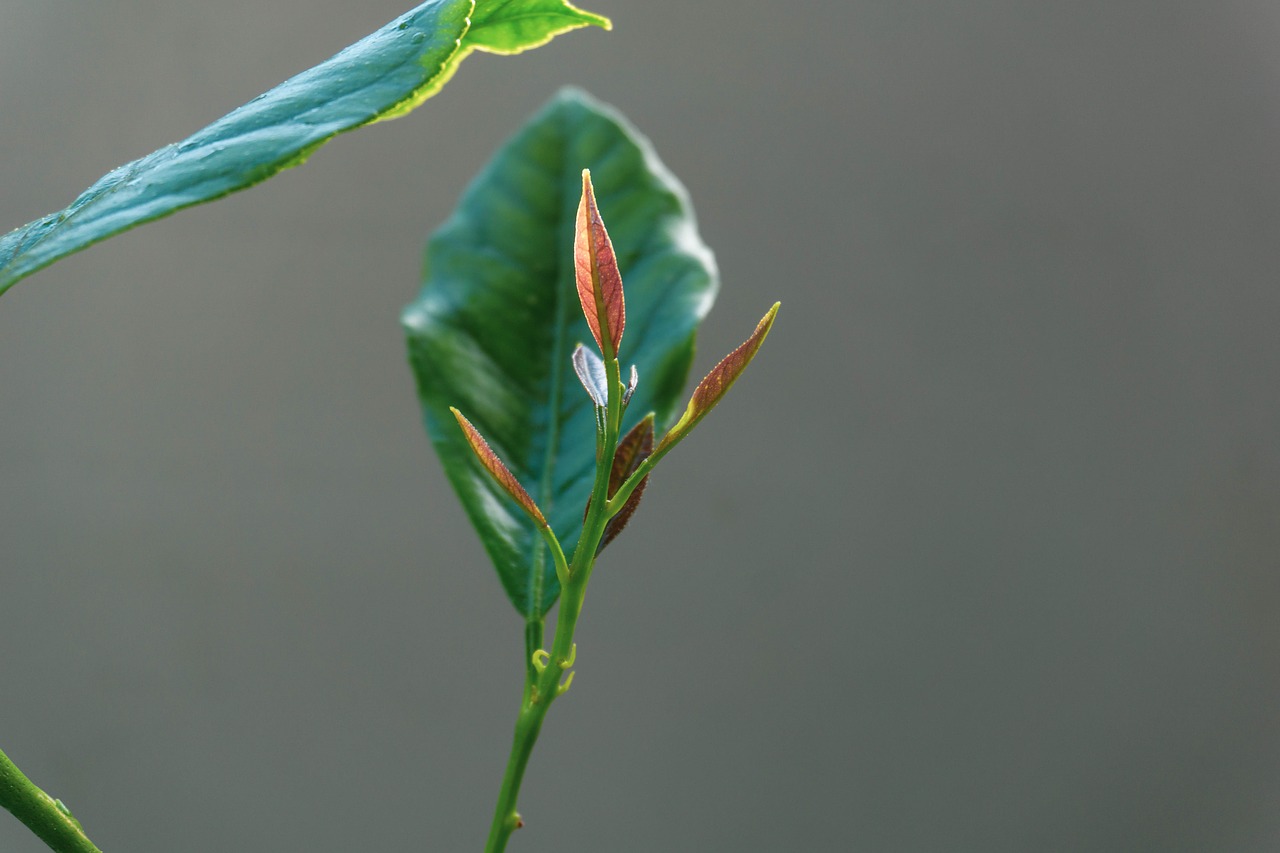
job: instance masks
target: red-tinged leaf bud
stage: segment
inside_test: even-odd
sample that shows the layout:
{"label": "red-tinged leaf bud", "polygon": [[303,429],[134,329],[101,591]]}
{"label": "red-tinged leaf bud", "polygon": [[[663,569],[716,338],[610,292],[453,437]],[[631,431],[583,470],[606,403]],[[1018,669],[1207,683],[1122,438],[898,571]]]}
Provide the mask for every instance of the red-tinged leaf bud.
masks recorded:
{"label": "red-tinged leaf bud", "polygon": [[583,169],[583,191],[577,214],[574,255],[576,285],[582,308],[592,333],[605,359],[616,358],[625,325],[625,309],[622,282],[613,248],[596,203],[589,170]]}
{"label": "red-tinged leaf bud", "polygon": [[662,454],[691,431],[694,426],[712,410],[746,368],[764,341],[772,325],[780,304],[776,302],[761,320],[752,334],[746,341],[721,360],[697,386],[684,413],[659,444],[656,452]]}
{"label": "red-tinged leaf bud", "polygon": [[483,466],[498,484],[503,488],[540,527],[545,528],[549,526],[544,516],[531,497],[471,423],[455,408],[449,407],[459,424],[469,445]]}

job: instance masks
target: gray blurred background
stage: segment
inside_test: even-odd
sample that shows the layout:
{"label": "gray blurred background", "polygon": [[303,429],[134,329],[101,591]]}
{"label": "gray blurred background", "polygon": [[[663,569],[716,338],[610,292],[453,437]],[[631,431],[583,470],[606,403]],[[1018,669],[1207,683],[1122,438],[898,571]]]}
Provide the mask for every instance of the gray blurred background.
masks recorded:
{"label": "gray blurred background", "polygon": [[[521,58],[472,57],[443,92],[410,117],[338,138],[304,166],[253,190],[136,230],[44,271],[0,299],[1,747],[39,783],[69,804],[106,852],[480,850],[508,750],[521,678],[521,629],[422,432],[397,318],[418,287],[421,245],[495,147],[564,83],[578,83],[630,115],[690,189],[725,283],[701,338],[697,375],[743,338],[773,299],[784,306],[763,355],[703,428],[662,467],[635,522],[598,568],[579,633],[578,680],[549,718],[528,775],[513,851],[1264,851],[1280,850],[1280,286],[1280,6],[1273,2],[706,2],[590,0],[617,28],[576,32]],[[397,16],[410,1],[0,0],[0,230],[58,209],[109,168],[180,138]],[[0,850],[30,853],[44,849],[14,820],[0,813]]]}

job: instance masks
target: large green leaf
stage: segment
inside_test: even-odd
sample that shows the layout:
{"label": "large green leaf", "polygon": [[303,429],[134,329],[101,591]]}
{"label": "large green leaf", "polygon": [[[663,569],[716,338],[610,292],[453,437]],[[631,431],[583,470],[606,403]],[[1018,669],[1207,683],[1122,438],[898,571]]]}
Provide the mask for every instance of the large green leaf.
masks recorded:
{"label": "large green leaf", "polygon": [[446,471],[517,609],[528,619],[541,618],[559,594],[553,564],[531,519],[479,465],[448,407],[456,406],[476,427],[536,501],[568,553],[576,545],[595,470],[594,407],[570,365],[575,344],[593,341],[576,293],[572,253],[583,168],[590,168],[599,208],[612,238],[626,290],[627,325],[619,356],[624,370],[636,363],[641,377],[623,424],[624,431],[653,410],[660,424],[668,422],[692,362],[695,329],[710,307],[718,284],[713,258],[698,235],[686,191],[658,159],[649,142],[613,110],[576,91],[566,89],[509,141],[466,191],[457,209],[428,244],[425,288],[403,317],[427,429]]}
{"label": "large green leaf", "polygon": [[591,24],[609,28],[608,19],[579,10],[564,0],[430,0],[324,62],[288,80],[178,144],[170,145],[106,174],[64,210],[37,220],[0,238],[0,295],[21,279],[66,256],[137,225],[256,184],[285,169],[303,163],[313,151],[338,133],[407,113],[439,90],[455,71],[459,63],[474,50],[510,54],[543,44],[559,32]]}

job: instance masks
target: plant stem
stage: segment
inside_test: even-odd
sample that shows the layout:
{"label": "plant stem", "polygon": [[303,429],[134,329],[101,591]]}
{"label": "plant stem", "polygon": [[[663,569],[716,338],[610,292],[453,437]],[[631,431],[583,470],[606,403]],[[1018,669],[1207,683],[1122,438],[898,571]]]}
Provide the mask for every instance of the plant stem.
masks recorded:
{"label": "plant stem", "polygon": [[528,699],[532,683],[526,682],[526,697],[517,720],[513,746],[501,787],[492,826],[485,849],[487,853],[498,853],[504,849],[511,834],[523,824],[515,809],[516,802],[524,772],[541,727],[549,702],[539,705],[530,703]]}
{"label": "plant stem", "polygon": [[15,816],[56,853],[102,853],[85,834],[79,823],[63,805],[49,796],[26,777],[21,771],[4,753],[0,751],[0,804]]}
{"label": "plant stem", "polygon": [[525,635],[526,694],[528,688],[534,683],[537,675],[532,663],[532,656],[537,650],[542,648],[544,629],[544,621],[540,619],[531,619],[526,622]]}
{"label": "plant stem", "polygon": [[606,362],[609,397],[603,433],[598,436],[596,477],[582,532],[568,570],[568,582],[562,585],[553,644],[545,666],[540,669],[533,664],[533,656],[541,647],[529,647],[535,640],[541,642],[542,621],[526,623],[526,678],[520,712],[517,719],[512,746],[484,853],[502,853],[512,833],[524,823],[515,809],[523,776],[550,705],[568,688],[568,681],[560,681],[576,659],[574,635],[597,552],[608,519],[607,490],[620,430],[621,414],[619,367],[616,358]]}
{"label": "plant stem", "polygon": [[494,819],[485,849],[486,853],[501,853],[513,832],[524,824],[515,809],[523,776],[547,712],[559,693],[562,677],[572,664],[574,653],[572,640],[585,593],[585,583],[576,578],[561,593],[554,645],[546,667],[532,678],[526,678],[524,694],[516,724],[512,748],[495,809]]}

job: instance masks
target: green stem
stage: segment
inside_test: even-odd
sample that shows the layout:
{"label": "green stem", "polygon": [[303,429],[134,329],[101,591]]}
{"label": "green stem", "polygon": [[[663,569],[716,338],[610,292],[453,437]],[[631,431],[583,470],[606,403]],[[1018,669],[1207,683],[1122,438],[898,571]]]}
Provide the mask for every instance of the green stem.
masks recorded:
{"label": "green stem", "polygon": [[[523,776],[550,705],[557,697],[561,676],[571,663],[573,654],[571,641],[582,601],[583,585],[572,583],[561,594],[555,644],[545,669],[526,680],[524,694],[516,724],[512,748],[502,783],[489,836],[485,849],[486,853],[502,853],[511,834],[524,824],[515,809]],[[568,649],[563,648],[562,637],[570,644]]]}
{"label": "green stem", "polygon": [[493,853],[504,850],[510,835],[523,824],[515,809],[516,802],[524,772],[541,727],[548,703],[538,704],[529,702],[531,682],[526,680],[526,698],[523,702],[516,726],[513,745],[498,798],[494,819],[485,849],[487,853]]}
{"label": "green stem", "polygon": [[523,776],[548,710],[557,697],[567,690],[568,681],[562,679],[572,666],[577,654],[573,639],[595,558],[608,518],[607,494],[609,477],[620,431],[621,399],[618,361],[610,358],[606,363],[609,396],[603,434],[598,435],[596,477],[582,533],[562,582],[553,646],[541,671],[533,663],[533,655],[542,647],[528,648],[534,638],[541,639],[542,623],[526,625],[526,678],[522,703],[516,724],[512,748],[500,790],[484,853],[502,853],[512,833],[524,824],[515,808]]}
{"label": "green stem", "polygon": [[526,624],[525,634],[526,672],[526,688],[532,685],[536,679],[536,672],[532,663],[532,657],[535,651],[542,648],[544,629],[544,621],[540,619],[531,619]]}
{"label": "green stem", "polygon": [[102,853],[85,834],[79,823],[60,802],[50,797],[26,777],[4,753],[0,751],[0,804],[15,816],[52,849],[58,853]]}

